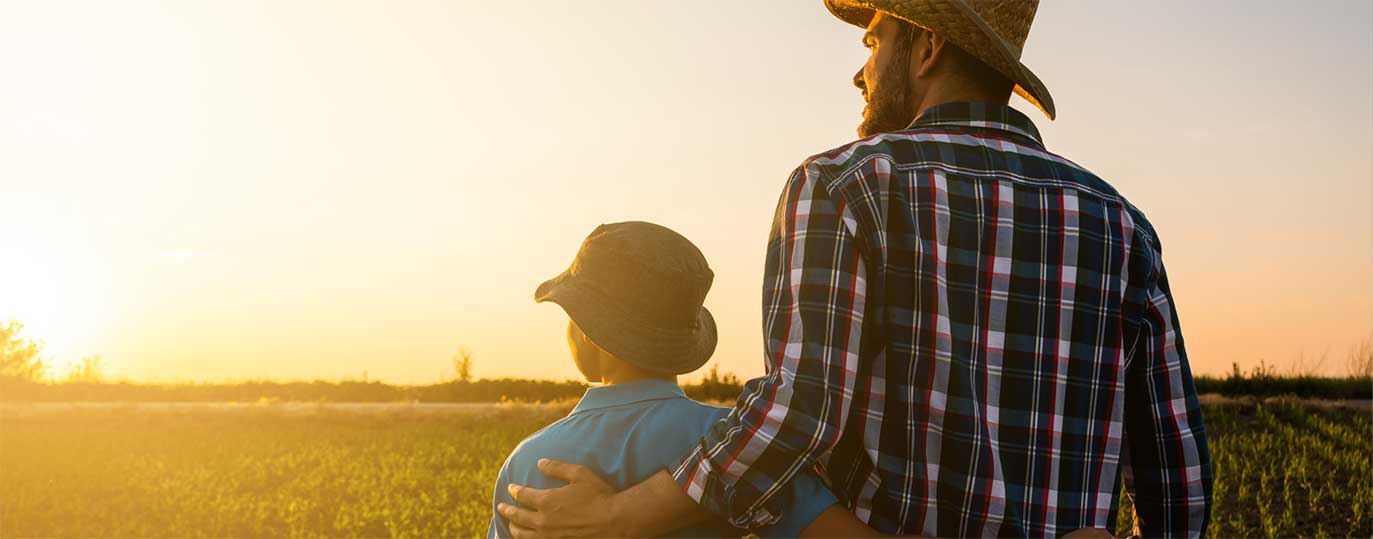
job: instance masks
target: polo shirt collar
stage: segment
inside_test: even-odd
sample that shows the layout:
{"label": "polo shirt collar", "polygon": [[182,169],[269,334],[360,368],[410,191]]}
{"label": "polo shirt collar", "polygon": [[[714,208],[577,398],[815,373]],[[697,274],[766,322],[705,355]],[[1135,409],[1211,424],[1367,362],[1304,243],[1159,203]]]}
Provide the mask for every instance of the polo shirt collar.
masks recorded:
{"label": "polo shirt collar", "polygon": [[658,379],[645,379],[626,383],[595,387],[589,388],[571,413],[575,414],[580,412],[641,402],[674,398],[686,398],[685,394],[675,382]]}
{"label": "polo shirt collar", "polygon": [[928,109],[913,121],[908,129],[939,127],[971,127],[1002,131],[1028,138],[1042,147],[1043,143],[1040,133],[1030,119],[1022,113],[1007,105],[965,102],[952,102],[937,105]]}

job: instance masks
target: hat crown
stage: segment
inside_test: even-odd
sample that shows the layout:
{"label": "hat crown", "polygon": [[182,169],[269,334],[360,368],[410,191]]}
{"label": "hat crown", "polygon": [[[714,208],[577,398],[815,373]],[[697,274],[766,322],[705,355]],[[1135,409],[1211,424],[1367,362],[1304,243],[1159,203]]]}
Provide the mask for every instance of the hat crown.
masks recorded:
{"label": "hat crown", "polygon": [[1039,4],[1039,0],[966,0],[970,6],[1013,50],[1017,57],[1021,54]]}
{"label": "hat crown", "polygon": [[698,313],[713,281],[713,275],[704,256],[693,243],[670,229],[652,223],[633,221],[600,226],[587,237],[577,255],[569,273],[581,284],[600,293],[625,315],[639,319],[659,329],[694,328],[698,318]]}

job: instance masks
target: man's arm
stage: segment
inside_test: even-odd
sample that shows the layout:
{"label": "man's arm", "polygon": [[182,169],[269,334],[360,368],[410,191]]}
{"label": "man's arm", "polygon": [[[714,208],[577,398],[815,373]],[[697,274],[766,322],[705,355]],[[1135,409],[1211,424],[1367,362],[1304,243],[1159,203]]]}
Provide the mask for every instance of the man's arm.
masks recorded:
{"label": "man's arm", "polygon": [[1201,413],[1159,247],[1155,238],[1141,238],[1144,248],[1133,254],[1147,281],[1133,293],[1129,306],[1138,316],[1134,335],[1127,334],[1126,342],[1134,345],[1127,360],[1125,407],[1125,454],[1122,459],[1123,473],[1127,490],[1133,499],[1140,531],[1144,536],[1201,537],[1209,519],[1212,473]]}
{"label": "man's arm", "polygon": [[[514,497],[523,507],[506,507],[500,513],[513,521],[516,538],[527,528],[531,534],[561,536],[658,536],[705,517],[701,508],[745,529],[774,523],[780,518],[782,499],[776,496],[796,474],[811,467],[816,459],[834,446],[843,430],[858,376],[867,288],[867,270],[854,232],[858,223],[842,201],[831,196],[815,171],[803,166],[793,172],[779,201],[768,245],[764,290],[764,316],[768,374],[748,382],[733,411],[693,448],[683,448],[684,454],[670,476],[663,472],[617,495],[602,497],[604,492],[581,466],[557,464],[564,474],[584,477],[559,490],[524,489]],[[665,489],[671,479],[676,479],[676,489]]]}
{"label": "man's arm", "polygon": [[673,474],[686,493],[712,513],[744,529],[769,524],[779,519],[782,503],[770,503],[795,475],[808,469],[837,443],[848,415],[859,372],[868,279],[866,266],[856,235],[857,221],[841,197],[832,195],[816,170],[804,165],[793,173],[779,201],[768,245],[764,289],[764,319],[768,373],[747,383],[732,412],[680,461]]}
{"label": "man's arm", "polygon": [[547,476],[566,481],[568,486],[551,489],[539,489],[510,485],[510,493],[519,506],[509,502],[497,503],[496,511],[508,524],[513,536],[518,539],[529,537],[648,537],[659,536],[703,520],[707,515],[695,501],[687,497],[667,471],[663,470],[624,491],[616,493],[610,485],[585,466],[541,458],[537,467]]}

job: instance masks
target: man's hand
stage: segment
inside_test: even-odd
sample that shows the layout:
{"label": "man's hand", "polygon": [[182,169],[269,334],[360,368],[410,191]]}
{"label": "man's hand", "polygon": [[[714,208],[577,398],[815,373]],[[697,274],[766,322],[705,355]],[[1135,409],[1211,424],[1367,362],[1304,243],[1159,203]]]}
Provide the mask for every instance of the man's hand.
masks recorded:
{"label": "man's hand", "polygon": [[[699,522],[707,517],[705,511],[683,492],[667,470],[661,470],[649,478],[619,493],[588,467],[542,458],[537,465],[544,474],[569,482],[568,486],[552,489],[534,489],[511,484],[511,496],[524,507],[499,504],[496,509],[508,524],[514,537],[640,537],[659,536]],[[632,503],[633,511],[626,509]]]}
{"label": "man's hand", "polygon": [[548,459],[540,459],[537,466],[545,475],[567,481],[567,486],[551,489],[537,489],[511,484],[509,488],[510,494],[523,508],[501,503],[496,509],[507,522],[514,538],[539,537],[619,537],[625,535],[625,531],[617,526],[615,499],[616,491],[587,467]]}

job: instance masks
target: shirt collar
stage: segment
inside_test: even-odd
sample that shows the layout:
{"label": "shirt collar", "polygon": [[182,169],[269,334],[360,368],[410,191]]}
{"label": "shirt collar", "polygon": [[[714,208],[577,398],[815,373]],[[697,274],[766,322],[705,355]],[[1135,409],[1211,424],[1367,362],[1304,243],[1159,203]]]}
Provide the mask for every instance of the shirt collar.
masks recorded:
{"label": "shirt collar", "polygon": [[685,394],[675,382],[661,379],[644,379],[630,382],[589,388],[571,413],[575,414],[584,411],[655,400],[660,400],[672,398],[685,398]]}
{"label": "shirt collar", "polygon": [[948,126],[971,127],[1003,131],[1028,138],[1040,146],[1044,145],[1041,136],[1034,124],[1027,116],[1007,105],[965,102],[952,102],[937,105],[928,109],[911,123],[908,129]]}

